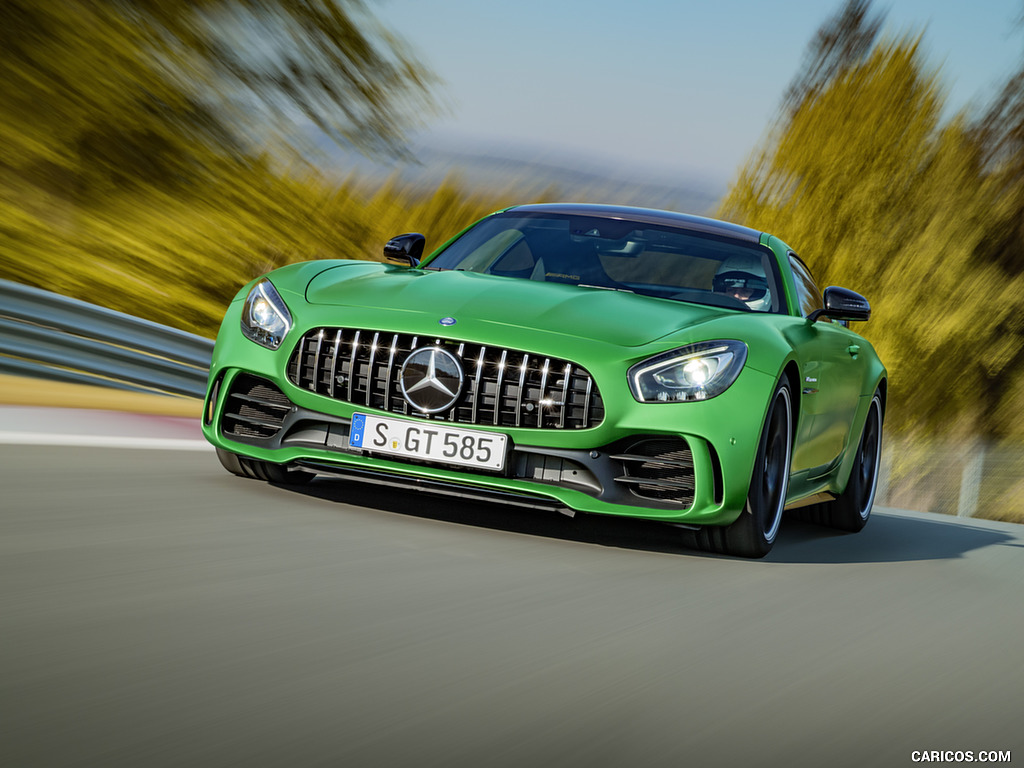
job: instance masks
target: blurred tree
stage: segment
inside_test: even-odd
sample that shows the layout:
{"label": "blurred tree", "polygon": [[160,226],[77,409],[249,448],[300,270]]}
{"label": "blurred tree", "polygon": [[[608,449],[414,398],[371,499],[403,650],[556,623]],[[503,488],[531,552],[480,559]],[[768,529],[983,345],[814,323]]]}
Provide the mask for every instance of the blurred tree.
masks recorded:
{"label": "blurred tree", "polygon": [[427,88],[432,76],[373,18],[360,0],[49,0],[0,0],[0,139],[5,147],[0,166],[9,187],[13,176],[85,204],[106,193],[147,184],[173,187],[207,177],[227,161],[237,161],[266,145],[271,137],[300,155],[309,150],[310,125],[332,139],[371,152],[400,150],[404,130],[432,106]]}
{"label": "blurred tree", "polygon": [[306,120],[336,142],[371,151],[400,152],[405,128],[434,108],[427,89],[434,77],[413,58],[407,46],[378,23],[361,0],[135,0],[118,4],[139,27],[146,30],[147,39],[179,78],[204,84],[221,106],[232,105],[232,116],[259,135],[268,117],[292,134],[296,124]]}
{"label": "blurred tree", "polygon": [[[403,132],[434,107],[429,91],[432,76],[378,23],[360,0],[0,0],[0,205],[0,275],[206,333],[237,287],[266,266],[300,258],[360,254],[363,238],[344,241],[319,216],[326,216],[324,182],[311,173],[313,148],[325,136],[368,153],[401,152]],[[354,204],[345,213],[358,221]]]}
{"label": "blurred tree", "polygon": [[[993,102],[971,126],[972,138],[978,149],[981,166],[988,186],[990,207],[986,219],[986,228],[972,255],[978,262],[995,265],[1001,270],[996,278],[1017,288],[1024,286],[1024,148],[1024,63],[1020,69],[1008,79]],[[1024,299],[1013,295],[1017,313],[993,319],[1004,341],[1000,376],[988,379],[984,399],[989,421],[1016,421],[1024,399]],[[1024,427],[1017,425],[1015,432],[1024,436]],[[1023,14],[1017,24],[1024,24]]]}
{"label": "blurred tree", "polygon": [[787,116],[791,117],[800,108],[811,101],[832,82],[852,67],[864,61],[871,52],[881,30],[884,17],[872,14],[869,0],[847,0],[836,14],[828,18],[816,32],[804,55],[801,67],[785,93],[783,102]]}
{"label": "blurred tree", "polygon": [[1006,159],[986,159],[998,145],[958,115],[943,126],[940,121],[945,98],[938,75],[923,64],[919,38],[879,39],[880,19],[873,16],[866,0],[848,0],[814,38],[802,68],[785,96],[779,118],[735,181],[720,208],[721,215],[776,233],[795,246],[826,284],[846,284],[871,298],[875,317],[862,331],[876,344],[891,373],[893,426],[947,428],[959,418],[967,428],[989,436],[1024,435],[1017,419],[1007,418],[1003,407],[1024,361],[1021,326],[1024,279],[990,243],[1000,217],[1019,226],[1022,219],[1004,199]]}

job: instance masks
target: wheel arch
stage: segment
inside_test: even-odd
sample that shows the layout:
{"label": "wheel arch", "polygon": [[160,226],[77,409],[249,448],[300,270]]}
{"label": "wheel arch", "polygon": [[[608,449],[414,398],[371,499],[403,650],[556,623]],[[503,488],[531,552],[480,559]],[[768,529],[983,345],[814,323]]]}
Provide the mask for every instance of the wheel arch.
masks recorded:
{"label": "wheel arch", "polygon": [[888,380],[884,375],[879,381],[876,388],[880,395],[881,407],[881,416],[884,423],[887,407],[887,400]]}
{"label": "wheel arch", "polygon": [[884,424],[886,411],[887,391],[888,383],[884,375],[878,382],[875,388],[867,395],[861,398],[863,404],[852,424],[847,448],[844,453],[842,461],[835,471],[833,492],[839,494],[844,492],[849,481],[855,458],[857,454],[875,392],[879,394],[880,408],[880,429]]}
{"label": "wheel arch", "polygon": [[803,405],[802,401],[803,397],[800,385],[801,379],[800,369],[796,360],[789,360],[784,367],[779,380],[786,379],[789,385],[790,391],[792,412],[791,417],[791,438],[795,443],[797,426]]}

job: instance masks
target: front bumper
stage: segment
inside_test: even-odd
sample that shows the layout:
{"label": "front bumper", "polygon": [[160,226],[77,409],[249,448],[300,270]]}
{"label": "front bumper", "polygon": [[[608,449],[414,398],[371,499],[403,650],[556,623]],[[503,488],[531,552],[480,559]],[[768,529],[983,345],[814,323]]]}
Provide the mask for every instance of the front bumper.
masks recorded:
{"label": "front bumper", "polygon": [[[348,440],[352,414],[368,410],[293,387],[280,369],[280,357],[247,342],[245,368],[220,363],[234,357],[215,355],[202,428],[209,442],[227,451],[263,461],[300,466],[323,474],[534,507],[633,517],[696,525],[723,525],[733,522],[745,504],[763,414],[747,405],[748,417],[737,414],[736,402],[767,402],[766,389],[775,383],[756,371],[745,371],[728,392],[707,402],[677,404],[640,404],[630,399],[611,398],[609,411],[600,427],[578,430],[504,429],[511,443],[504,471],[496,472],[386,457],[351,448]],[[261,406],[248,402],[244,417],[240,403],[251,397],[254,387],[266,402]],[[270,416],[271,427],[254,425]]]}

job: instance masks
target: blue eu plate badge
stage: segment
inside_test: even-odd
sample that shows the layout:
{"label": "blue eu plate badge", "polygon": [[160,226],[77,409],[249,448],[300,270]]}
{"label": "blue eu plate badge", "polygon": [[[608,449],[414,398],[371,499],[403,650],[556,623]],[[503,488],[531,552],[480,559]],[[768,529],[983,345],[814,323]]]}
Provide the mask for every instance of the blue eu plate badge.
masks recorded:
{"label": "blue eu plate badge", "polygon": [[355,414],[352,420],[349,439],[350,446],[357,447],[362,447],[366,423],[366,416],[363,414]]}

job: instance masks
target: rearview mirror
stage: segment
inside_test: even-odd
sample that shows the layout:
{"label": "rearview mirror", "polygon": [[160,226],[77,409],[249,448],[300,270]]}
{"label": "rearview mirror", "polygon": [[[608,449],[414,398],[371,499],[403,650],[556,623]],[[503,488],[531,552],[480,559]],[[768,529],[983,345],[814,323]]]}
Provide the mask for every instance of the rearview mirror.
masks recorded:
{"label": "rearview mirror", "polygon": [[809,315],[808,319],[813,322],[822,316],[839,321],[866,321],[870,318],[871,310],[869,302],[861,295],[851,290],[835,286],[831,286],[825,289],[823,299],[825,308],[816,310]]}
{"label": "rearview mirror", "polygon": [[425,237],[418,233],[406,233],[392,238],[386,243],[383,249],[383,254],[387,260],[406,264],[411,267],[418,266],[425,244]]}

